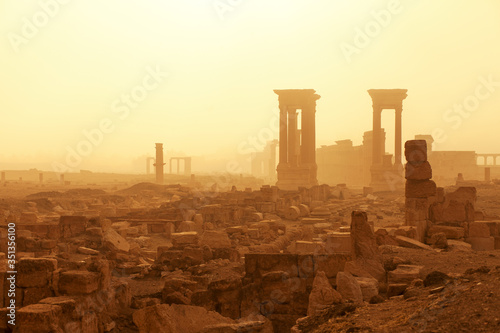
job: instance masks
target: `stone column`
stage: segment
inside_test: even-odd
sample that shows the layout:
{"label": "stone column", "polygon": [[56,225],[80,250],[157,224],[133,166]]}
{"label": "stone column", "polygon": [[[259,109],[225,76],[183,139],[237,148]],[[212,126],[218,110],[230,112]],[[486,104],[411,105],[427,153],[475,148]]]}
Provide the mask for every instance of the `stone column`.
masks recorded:
{"label": "stone column", "polygon": [[276,166],[275,168],[276,162],[276,144],[275,142],[271,142],[270,145],[270,152],[268,164],[268,175],[271,179],[275,179],[276,171]]}
{"label": "stone column", "polygon": [[186,159],[185,157],[185,169],[184,174],[186,175],[190,175],[191,173],[191,157],[187,157]]}
{"label": "stone column", "polygon": [[298,162],[297,149],[297,113],[296,109],[289,109],[288,112],[288,162],[290,166],[297,166]]}
{"label": "stone column", "polygon": [[491,178],[491,168],[489,167],[485,167],[485,180],[486,182],[490,182]]}
{"label": "stone column", "polygon": [[372,155],[372,165],[382,165],[382,156],[384,152],[381,151],[381,113],[382,109],[374,104],[373,106],[373,119],[372,142],[373,146]]}
{"label": "stone column", "polygon": [[285,106],[280,105],[280,127],[279,150],[279,163],[283,165],[288,163],[288,145],[287,134],[288,136],[287,124],[288,116],[287,111],[287,107]]}
{"label": "stone column", "polygon": [[181,159],[177,158],[177,174],[180,174],[180,160]]}
{"label": "stone column", "polygon": [[395,109],[395,166],[401,166],[402,164],[401,160],[402,156],[402,106]]}
{"label": "stone column", "polygon": [[302,133],[301,160],[303,164],[311,164],[315,163],[315,110],[314,106],[309,106],[302,109]]}
{"label": "stone column", "polygon": [[156,143],[156,158],[155,162],[156,172],[156,182],[160,184],[163,184],[164,178],[164,172],[163,151],[163,144],[161,143]]}

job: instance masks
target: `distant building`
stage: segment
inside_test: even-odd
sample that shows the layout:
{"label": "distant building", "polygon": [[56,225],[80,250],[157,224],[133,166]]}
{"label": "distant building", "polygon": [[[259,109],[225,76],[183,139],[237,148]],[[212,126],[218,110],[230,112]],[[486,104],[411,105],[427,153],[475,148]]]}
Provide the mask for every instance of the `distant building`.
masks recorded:
{"label": "distant building", "polygon": [[[336,141],[336,145],[324,145],[316,150],[316,157],[318,168],[318,183],[333,185],[344,183],[353,186],[368,186],[371,180],[370,168],[372,163],[372,131],[368,131],[364,133],[362,145],[354,146],[351,140],[344,140]],[[385,132],[383,129],[382,134],[382,146],[385,151]]]}

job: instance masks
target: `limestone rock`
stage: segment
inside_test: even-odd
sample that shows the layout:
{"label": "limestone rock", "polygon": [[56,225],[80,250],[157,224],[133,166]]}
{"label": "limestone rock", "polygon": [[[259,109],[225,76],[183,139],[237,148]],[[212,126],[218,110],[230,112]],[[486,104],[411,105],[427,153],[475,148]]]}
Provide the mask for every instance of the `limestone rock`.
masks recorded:
{"label": "limestone rock", "polygon": [[311,292],[309,296],[309,303],[307,313],[308,316],[311,316],[333,304],[341,303],[342,297],[339,292],[332,288],[324,271],[317,272],[313,282],[313,287]]}
{"label": "limestone rock", "polygon": [[363,304],[363,296],[360,285],[356,279],[351,274],[343,272],[338,272],[336,279],[337,290],[341,295],[343,300],[353,301],[356,304]]}

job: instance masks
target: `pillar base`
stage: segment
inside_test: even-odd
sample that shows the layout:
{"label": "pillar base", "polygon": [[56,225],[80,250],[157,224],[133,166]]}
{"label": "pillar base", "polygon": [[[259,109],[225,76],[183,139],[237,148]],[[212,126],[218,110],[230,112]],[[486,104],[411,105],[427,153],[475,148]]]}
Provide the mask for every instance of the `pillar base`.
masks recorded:
{"label": "pillar base", "polygon": [[286,190],[298,190],[299,187],[304,187],[309,188],[313,186],[318,185],[317,176],[317,164],[295,166],[291,166],[287,164],[279,164],[277,168],[278,178],[276,185],[279,189]]}

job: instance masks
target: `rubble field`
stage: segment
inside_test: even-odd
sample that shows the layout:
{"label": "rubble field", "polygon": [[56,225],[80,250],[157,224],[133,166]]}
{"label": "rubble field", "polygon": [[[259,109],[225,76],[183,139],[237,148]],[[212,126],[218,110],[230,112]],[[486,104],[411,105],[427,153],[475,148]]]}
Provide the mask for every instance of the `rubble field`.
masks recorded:
{"label": "rubble field", "polygon": [[[243,189],[143,183],[113,188],[95,185],[88,188],[40,188],[10,183],[13,195],[0,198],[0,273],[2,277],[0,330],[4,332],[402,332],[499,332],[500,326],[500,187],[492,183],[440,188],[425,181],[411,184],[406,191],[372,192],[369,188],[351,189],[342,183],[336,186],[321,185],[286,192],[275,186]],[[15,284],[16,326],[8,322],[10,310],[8,245],[9,227],[14,224],[16,241]]]}

